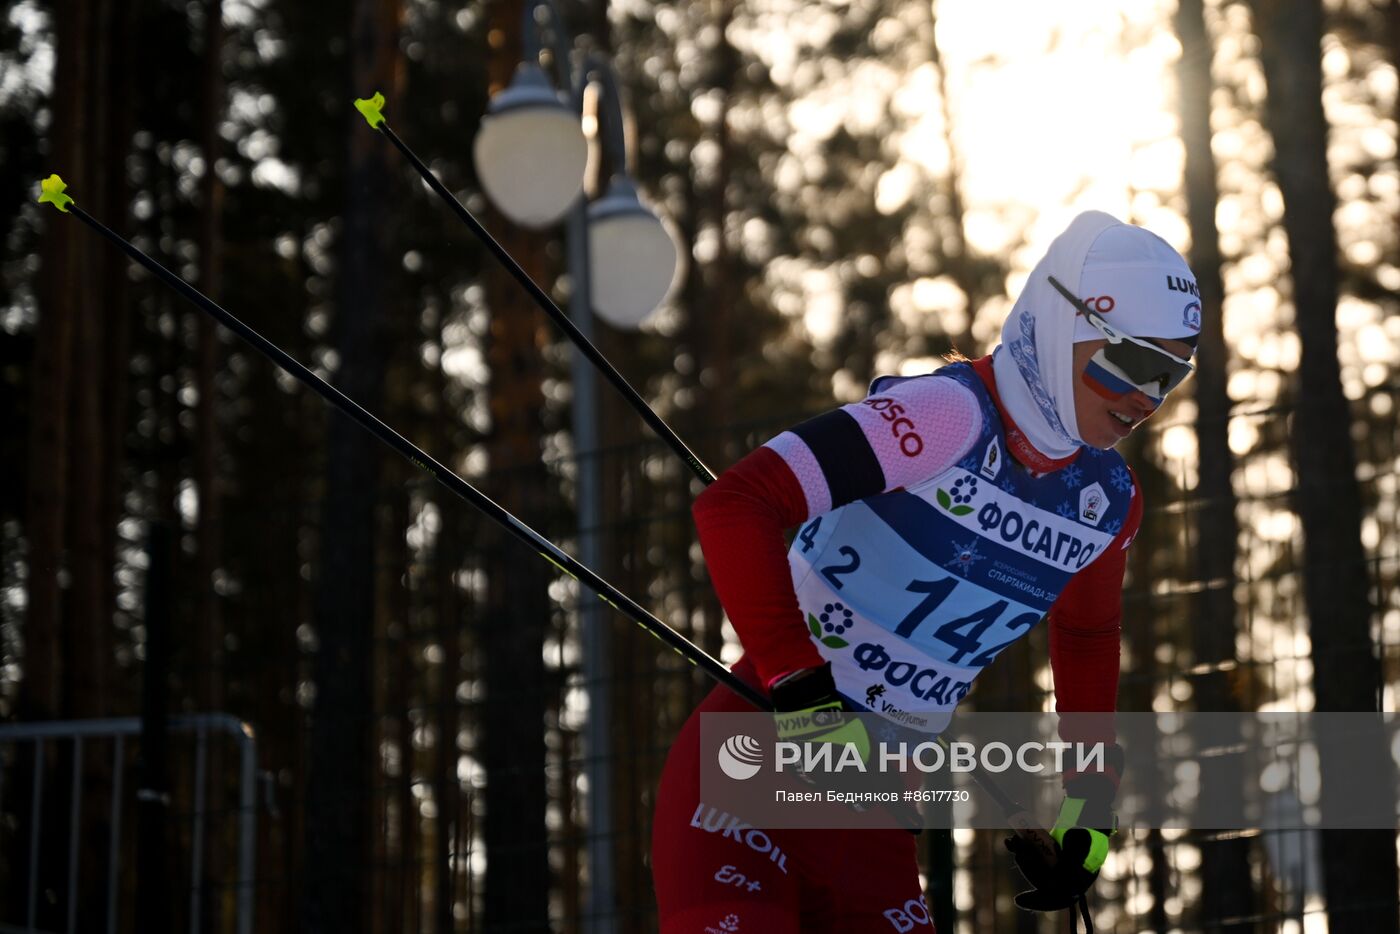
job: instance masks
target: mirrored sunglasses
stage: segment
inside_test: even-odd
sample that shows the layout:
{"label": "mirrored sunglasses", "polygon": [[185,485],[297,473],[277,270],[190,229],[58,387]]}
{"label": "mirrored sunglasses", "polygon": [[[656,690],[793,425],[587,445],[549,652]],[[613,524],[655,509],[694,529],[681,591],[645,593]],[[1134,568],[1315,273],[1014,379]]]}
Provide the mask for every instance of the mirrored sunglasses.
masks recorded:
{"label": "mirrored sunglasses", "polygon": [[1091,357],[1091,364],[1097,364],[1099,371],[1091,374],[1111,392],[1120,396],[1137,389],[1159,402],[1169,392],[1181,384],[1193,371],[1193,364],[1150,342],[1122,333],[1050,275],[1049,282],[1109,342]]}

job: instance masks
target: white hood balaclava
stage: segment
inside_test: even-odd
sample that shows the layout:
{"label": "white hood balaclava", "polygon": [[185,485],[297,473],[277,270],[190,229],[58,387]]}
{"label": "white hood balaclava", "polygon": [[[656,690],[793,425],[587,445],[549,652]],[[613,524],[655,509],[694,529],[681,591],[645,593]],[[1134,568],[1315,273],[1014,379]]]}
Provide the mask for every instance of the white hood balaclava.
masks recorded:
{"label": "white hood balaclava", "polygon": [[1102,334],[1075,312],[1073,307],[1047,280],[1052,275],[1069,290],[1084,299],[1097,298],[1093,306],[1111,323],[1130,336],[1195,341],[1200,329],[1199,293],[1195,279],[1184,259],[1165,241],[1145,229],[1125,224],[1108,214],[1092,211],[1079,214],[1057,238],[1032,272],[1003,327],[1001,345],[995,350],[993,362],[998,392],[1008,414],[1038,453],[1055,460],[1070,456],[1082,444],[1075,415],[1072,344],[1082,341],[1102,339]]}

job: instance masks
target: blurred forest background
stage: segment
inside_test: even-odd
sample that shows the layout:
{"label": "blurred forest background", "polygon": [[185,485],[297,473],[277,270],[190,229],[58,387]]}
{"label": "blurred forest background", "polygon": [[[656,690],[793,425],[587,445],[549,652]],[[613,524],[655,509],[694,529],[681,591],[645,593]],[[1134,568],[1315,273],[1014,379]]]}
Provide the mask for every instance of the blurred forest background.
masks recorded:
{"label": "blurred forest background", "polygon": [[[0,741],[0,923],[4,930],[172,930],[257,931],[648,931],[656,926],[647,860],[653,792],[668,743],[709,684],[638,628],[609,612],[611,824],[590,826],[577,587],[192,309],[79,224],[34,204],[39,178],[58,171],[81,206],[153,254],[567,550],[576,551],[568,344],[353,108],[350,100],[383,89],[390,122],[545,287],[566,298],[560,230],[529,234],[507,223],[481,196],[469,153],[480,115],[521,59],[521,0],[16,0],[0,16],[0,711],[6,724],[148,715],[144,740]],[[986,353],[1030,266],[1074,212],[1094,207],[1156,229],[1191,257],[1207,310],[1198,375],[1129,446],[1149,508],[1130,562],[1122,710],[1394,710],[1400,674],[1400,509],[1397,504],[1400,307],[1400,0],[1167,0],[1062,4],[975,0],[562,0],[574,46],[610,55],[630,99],[638,181],[672,224],[687,261],[673,298],[636,334],[602,329],[601,349],[716,470],[796,419],[858,397],[874,374],[930,370],[947,349]],[[1129,830],[1116,843],[1092,902],[1101,931],[1396,931],[1394,833],[1255,834]],[[707,585],[687,510],[698,485],[611,391],[602,388],[603,575],[726,662],[739,652]],[[1009,904],[1019,886],[996,834],[956,830],[920,838],[930,903],[943,932],[1052,930]],[[969,701],[979,709],[1050,709],[1045,633],[1037,631],[984,675]],[[231,741],[212,730],[149,729],[158,712],[227,712],[247,724],[257,747],[251,786]],[[251,891],[237,884],[240,802],[253,802],[257,838]]]}

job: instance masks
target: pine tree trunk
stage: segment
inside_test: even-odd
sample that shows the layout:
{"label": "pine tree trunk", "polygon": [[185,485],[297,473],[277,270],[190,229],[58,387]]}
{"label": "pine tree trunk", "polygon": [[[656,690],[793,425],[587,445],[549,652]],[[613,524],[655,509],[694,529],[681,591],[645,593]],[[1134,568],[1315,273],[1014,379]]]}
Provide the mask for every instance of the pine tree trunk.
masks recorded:
{"label": "pine tree trunk", "polygon": [[[486,929],[548,930],[549,867],[545,818],[545,700],[547,689],[543,659],[543,642],[551,610],[547,594],[547,565],[500,530],[490,529],[487,540],[487,598],[479,619],[485,698],[481,710],[487,790],[483,835],[487,856],[483,921]],[[542,345],[539,315],[520,299],[519,287],[502,272],[493,272],[486,293],[493,315],[488,360],[492,376],[491,408],[495,430],[488,452],[502,500],[527,524],[538,526],[543,502],[538,462]],[[524,234],[504,229],[500,241],[538,282],[540,249]]]}
{"label": "pine tree trunk", "polygon": [[[41,249],[43,268],[33,370],[33,392],[26,528],[28,551],[24,666],[16,712],[21,720],[51,719],[61,715],[61,693],[65,678],[60,656],[64,615],[62,585],[66,564],[67,470],[71,442],[72,352],[81,296],[73,286],[84,270],[90,242],[81,227],[54,213],[48,213]],[[65,165],[65,178],[74,196],[81,195],[88,173],[84,141],[88,22],[92,14],[88,0],[79,0],[58,23],[53,104],[52,159]]]}
{"label": "pine tree trunk", "polygon": [[[1142,528],[1128,554],[1128,579],[1132,600],[1125,594],[1123,613],[1123,656],[1141,659],[1138,668],[1121,674],[1118,708],[1130,711],[1151,711],[1153,696],[1165,678],[1154,647],[1173,637],[1167,622],[1170,617],[1155,600],[1150,587],[1142,587],[1142,582],[1156,580],[1161,572],[1161,555],[1172,553],[1169,544],[1172,527],[1154,520],[1153,506],[1168,502],[1171,480],[1156,463],[1144,456],[1145,436],[1137,434],[1126,441],[1125,459],[1134,466],[1140,494],[1147,509]],[[1145,887],[1152,897],[1147,912],[1131,917],[1139,930],[1166,930],[1166,926],[1153,928],[1153,919],[1163,916],[1164,879],[1171,870],[1161,846],[1160,833],[1150,828],[1148,833],[1132,841],[1135,849],[1145,850],[1149,858],[1146,875],[1133,870],[1135,886]],[[1161,800],[1168,793],[1154,760],[1159,750],[1138,750],[1127,763],[1127,780],[1142,791],[1147,800]]]}
{"label": "pine tree trunk", "polygon": [[[404,464],[389,463],[386,478],[396,489],[390,528],[396,531],[384,537],[380,579],[382,609],[378,638],[387,649],[381,659],[377,709],[393,713],[379,718],[379,744],[395,743],[398,749],[398,773],[391,795],[387,777],[383,779],[386,792],[375,813],[383,816],[384,831],[375,842],[376,860],[388,869],[377,882],[384,924],[378,929],[386,933],[424,930],[419,918],[423,887],[422,873],[427,863],[421,858],[421,817],[415,789],[418,762],[415,753],[413,711],[422,674],[416,663],[419,649],[415,625],[420,595],[403,582],[410,574],[412,560],[403,531],[409,526],[410,497]],[[397,812],[397,839],[389,837],[393,824],[388,815]]]}
{"label": "pine tree trunk", "polygon": [[[546,829],[544,636],[550,612],[547,566],[499,529],[489,531],[486,546],[487,592],[479,623],[485,696],[481,710],[482,746],[487,788],[482,832],[486,853],[482,924],[487,929],[547,931],[550,882]],[[544,501],[539,474],[544,332],[542,318],[518,284],[497,266],[486,273],[486,296],[491,318],[487,358],[491,377],[489,462],[500,492],[497,498],[528,524],[538,527]],[[494,6],[490,83],[493,94],[506,86],[521,56],[521,2],[513,0]],[[546,282],[542,241],[496,215],[488,226],[535,282]]]}
{"label": "pine tree trunk", "polygon": [[[28,546],[23,668],[15,710],[17,720],[33,721],[63,717],[71,678],[65,650],[71,617],[65,592],[69,570],[69,466],[73,443],[74,358],[79,320],[88,297],[75,286],[91,268],[91,242],[81,225],[47,210],[41,249],[40,306],[34,350],[25,532]],[[36,744],[22,744],[11,770],[18,780],[6,783],[6,792],[20,805],[8,864],[27,868],[11,875],[4,920],[27,921],[29,877],[37,873],[38,908],[35,921],[42,929],[59,930],[66,924],[66,901],[45,899],[45,891],[66,892],[66,807],[54,790],[67,787],[52,743],[45,746],[44,767],[36,778],[45,788],[44,807],[36,814],[31,810]],[[91,44],[95,11],[87,0],[78,0],[56,24],[56,53],[52,102],[51,158],[61,166],[72,196],[81,199],[90,174],[87,156]],[[37,865],[32,864],[27,850],[34,820],[41,824],[41,843]]]}
{"label": "pine tree trunk", "polygon": [[153,522],[148,533],[145,597],[146,654],[142,670],[141,730],[137,768],[135,839],[135,918],[137,931],[166,933],[172,930],[174,904],[168,896],[167,880],[170,872],[171,788],[168,733],[171,629],[172,623],[174,549],[178,536],[168,523]]}
{"label": "pine tree trunk", "polygon": [[964,326],[959,333],[947,335],[953,348],[969,357],[978,357],[979,350],[973,331],[976,314],[985,295],[966,240],[966,209],[961,193],[963,185],[962,171],[956,139],[947,70],[936,41],[931,41],[928,47],[938,78],[939,103],[942,108],[944,139],[948,155],[948,166],[945,190],[948,207],[944,223],[940,225],[944,229],[945,259],[949,273],[966,296],[967,304]]}
{"label": "pine tree trunk", "polygon": [[[714,303],[706,278],[696,263],[692,263],[682,282],[678,303],[687,313],[686,338],[692,355],[694,388],[701,394],[702,404],[689,414],[693,431],[686,436],[699,439],[697,452],[718,472],[728,464],[722,453],[728,448],[728,432],[721,428],[731,420],[720,413],[718,400],[706,386],[705,370],[715,350],[708,314]],[[693,256],[702,221],[701,194],[691,173],[684,173],[680,179],[684,209],[673,217],[684,254]],[[700,610],[700,645],[708,652],[718,658],[717,646],[722,645],[723,612],[710,587],[692,585],[687,592]],[[709,679],[696,676],[689,679],[687,708],[693,708],[712,688]],[[689,500],[692,479],[687,470],[678,483]],[[614,479],[609,475],[603,485],[611,490]],[[609,467],[618,460],[616,456],[603,459]],[[608,407],[608,393],[599,404]],[[688,540],[686,562],[690,561]],[[610,439],[604,446],[614,447]]]}
{"label": "pine tree trunk", "polygon": [[[65,707],[68,716],[103,718],[122,706],[114,692],[114,565],[118,502],[108,493],[113,476],[120,476],[119,466],[108,459],[122,449],[126,412],[111,412],[106,395],[108,383],[126,372],[126,357],[113,352],[113,331],[125,321],[126,284],[110,292],[104,286],[126,273],[127,259],[81,229],[86,257],[77,279],[66,284],[80,297],[73,349],[73,388],[68,483],[69,562],[72,583],[65,639],[70,648]],[[127,82],[122,25],[132,17],[127,5],[111,0],[100,0],[91,6],[87,26],[83,134],[88,176],[82,193],[92,207],[119,225],[125,221],[126,140],[117,135],[130,118],[129,100],[118,96]],[[110,834],[111,759],[86,743],[82,763],[80,805],[76,815],[81,840],[105,840]],[[78,926],[99,923],[104,906],[106,860],[96,847],[78,848]]]}
{"label": "pine tree trunk", "polygon": [[[104,244],[101,275],[106,331],[101,380],[102,384],[103,462],[105,466],[100,510],[104,516],[102,554],[106,556],[108,571],[103,578],[103,604],[110,619],[116,604],[115,577],[111,572],[117,560],[119,543],[116,529],[126,507],[123,503],[128,424],[132,298],[127,258]],[[132,78],[136,27],[135,4],[116,3],[105,35],[111,48],[106,89],[107,104],[105,151],[111,156],[104,161],[111,167],[105,184],[102,214],[110,222],[126,223],[131,199],[126,167],[133,131]],[[111,703],[121,706],[121,694],[114,687]]]}
{"label": "pine tree trunk", "polygon": [[[215,402],[215,377],[221,362],[215,322],[206,315],[198,314],[198,346],[196,423],[198,432],[195,473],[199,509],[196,536],[198,569],[195,595],[198,668],[208,673],[201,681],[200,706],[215,712],[223,708],[222,625],[213,582],[220,563],[221,526],[218,471],[219,436]],[[202,145],[205,169],[201,184],[201,199],[199,253],[201,291],[219,302],[222,276],[221,237],[224,189],[215,168],[222,147],[218,129],[224,114],[222,68],[222,0],[207,0],[205,7]]]}
{"label": "pine tree trunk", "polygon": [[[316,694],[310,740],[311,755],[306,808],[306,866],[301,925],[311,934],[346,934],[367,930],[370,923],[372,776],[376,772],[372,722],[375,585],[375,538],[381,451],[378,442],[341,413],[329,413],[326,488],[315,618],[319,645],[313,665]],[[383,140],[356,121],[348,121],[345,210],[339,257],[336,347],[339,358],[338,387],[372,413],[380,407],[386,363],[381,332],[380,281],[385,267],[381,246],[391,172]],[[355,0],[351,12],[349,84],[356,97],[381,89],[392,104],[396,93],[399,0]]]}
{"label": "pine tree trunk", "polygon": [[[1324,16],[1320,0],[1252,0],[1268,92],[1266,118],[1275,143],[1274,169],[1284,202],[1284,223],[1292,269],[1293,294],[1301,351],[1290,445],[1298,479],[1294,502],[1304,536],[1303,592],[1309,618],[1317,711],[1378,711],[1382,678],[1370,634],[1369,582],[1360,532],[1362,512],[1352,439],[1350,408],[1341,388],[1336,321],[1338,290],[1337,238],[1333,221],[1336,199],[1330,184],[1326,152],[1328,129],[1322,105],[1321,45]],[[1324,887],[1331,927],[1336,930],[1397,931],[1397,885],[1394,831],[1323,831]],[[1322,736],[1322,815],[1345,793],[1346,774],[1339,774]],[[1384,748],[1351,748],[1349,771],[1373,755],[1374,774],[1389,766]]]}
{"label": "pine tree trunk", "polygon": [[[717,250],[712,264],[711,301],[701,314],[708,333],[705,364],[713,369],[713,380],[707,384],[710,428],[734,422],[730,394],[734,385],[731,317],[740,292],[735,280],[738,273],[730,245],[728,225],[729,208],[727,196],[733,159],[733,145],[729,123],[734,80],[741,57],[729,39],[729,31],[734,19],[735,0],[715,0],[717,7],[715,30],[719,38],[713,53],[715,60],[712,66],[719,103],[714,129],[717,158],[714,181],[708,193],[707,215],[717,234]],[[742,456],[729,432],[719,432],[712,446],[720,464],[730,464]],[[702,648],[717,658],[722,642],[719,626],[706,626]]]}
{"label": "pine tree trunk", "polygon": [[[66,715],[78,717],[99,717],[105,715],[110,613],[102,601],[111,589],[103,581],[112,574],[111,557],[103,554],[102,493],[104,489],[102,371],[106,318],[99,271],[112,254],[105,244],[100,245],[83,229],[84,246],[81,262],[67,285],[78,297],[74,333],[71,426],[67,497],[71,580],[68,631],[72,665],[64,684]],[[81,191],[100,205],[108,183],[103,148],[106,118],[107,49],[102,37],[110,26],[110,0],[96,0],[87,23],[90,30],[85,46],[87,84],[84,90],[86,116],[82,125],[83,145],[89,161],[86,186]]]}
{"label": "pine tree trunk", "polygon": [[[461,677],[462,649],[460,635],[462,608],[456,574],[462,566],[461,503],[439,487],[437,501],[440,523],[434,558],[436,585],[432,591],[435,598],[439,641],[443,651],[438,683],[436,777],[434,795],[438,808],[434,856],[436,878],[435,929],[439,934],[451,934],[455,928],[454,909],[457,895],[456,842],[460,835],[461,795],[458,772],[460,716],[457,692]],[[433,433],[439,444],[434,456],[449,464],[454,444],[455,413],[447,405],[446,375],[442,368],[443,351],[442,330],[438,328],[438,364],[433,370],[433,398],[438,400],[438,428]]]}
{"label": "pine tree trunk", "polygon": [[[1174,25],[1182,46],[1178,80],[1188,213],[1192,244],[1190,259],[1200,291],[1202,322],[1194,389],[1198,410],[1196,430],[1199,454],[1199,480],[1194,511],[1198,579],[1204,583],[1193,611],[1191,633],[1196,665],[1207,670],[1193,684],[1196,707],[1200,711],[1238,712],[1242,706],[1230,687],[1228,665],[1235,657],[1236,618],[1234,600],[1237,537],[1236,498],[1232,486],[1233,458],[1229,445],[1228,351],[1224,342],[1221,261],[1215,211],[1219,196],[1211,144],[1210,107],[1213,48],[1206,29],[1202,0],[1180,0]],[[1253,915],[1256,910],[1249,860],[1250,840],[1233,836],[1225,840],[1202,840],[1200,920],[1204,926]],[[1229,795],[1243,809],[1242,788],[1225,780],[1211,781],[1214,758],[1206,760],[1202,784],[1215,795]],[[1244,930],[1246,925],[1236,924],[1230,930]]]}
{"label": "pine tree trunk", "polygon": [[[196,701],[199,710],[217,712],[224,710],[224,687],[222,607],[215,593],[215,577],[220,565],[221,514],[217,468],[219,437],[215,399],[215,377],[221,362],[215,322],[205,313],[190,311],[196,318],[197,362],[195,369],[196,406],[195,483],[198,494],[192,635],[195,647]],[[224,115],[222,67],[222,0],[205,0],[203,42],[203,104],[201,138],[205,168],[201,181],[199,251],[199,284],[202,291],[216,302],[221,300],[221,239],[223,188],[215,168],[221,147],[218,127]],[[220,930],[224,905],[216,893],[227,867],[225,834],[232,828],[223,818],[222,808],[215,806],[207,816],[206,851],[203,855],[205,930]],[[222,742],[209,746],[208,772],[214,801],[233,800],[233,786],[223,779],[226,761]]]}

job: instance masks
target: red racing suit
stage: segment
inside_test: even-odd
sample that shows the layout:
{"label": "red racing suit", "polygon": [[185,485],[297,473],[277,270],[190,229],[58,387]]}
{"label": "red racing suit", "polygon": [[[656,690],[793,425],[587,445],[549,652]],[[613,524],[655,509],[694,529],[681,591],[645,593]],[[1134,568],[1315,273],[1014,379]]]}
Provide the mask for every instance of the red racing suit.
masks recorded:
{"label": "red racing suit", "polygon": [[[980,671],[1003,649],[1047,616],[1058,712],[1113,711],[1116,705],[1122,584],[1127,551],[1140,523],[1143,502],[1131,472],[1118,454],[1085,447],[1061,461],[1048,460],[1028,446],[998,400],[990,357],[922,377],[878,379],[866,399],[816,417],[772,439],[732,467],[697,499],[693,512],[713,585],[747,653],[734,671],[762,691],[785,674],[830,662],[839,691],[853,709],[873,711],[907,728],[937,733]],[[744,710],[745,703],[721,686],[692,715],[670,752],[660,787],[653,832],[653,869],[663,932],[932,930],[932,921],[921,899],[912,837],[902,831],[762,831],[707,806],[699,797],[699,717],[702,712]],[[802,526],[788,550],[783,533]]]}

